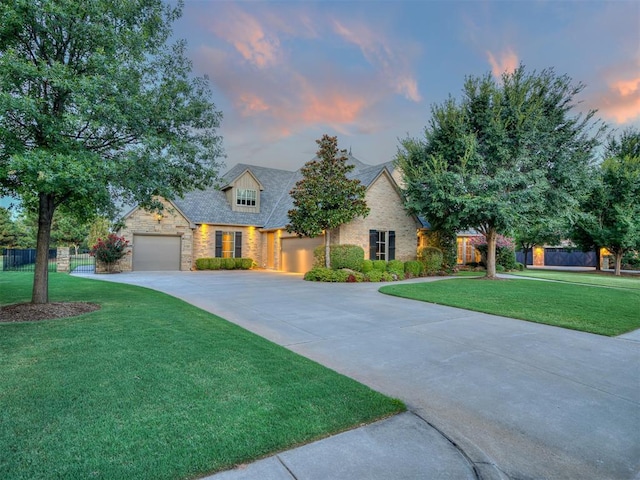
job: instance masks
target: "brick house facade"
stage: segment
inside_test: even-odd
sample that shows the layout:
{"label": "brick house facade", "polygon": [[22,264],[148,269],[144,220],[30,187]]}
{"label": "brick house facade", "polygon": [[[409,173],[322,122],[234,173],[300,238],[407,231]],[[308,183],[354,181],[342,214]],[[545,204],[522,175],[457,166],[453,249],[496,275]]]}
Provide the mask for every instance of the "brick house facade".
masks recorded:
{"label": "brick house facade", "polygon": [[[294,207],[289,193],[301,176],[299,171],[294,172],[249,165],[238,164],[223,176],[224,184],[220,187],[190,193],[172,202],[164,202],[165,208],[160,216],[137,207],[124,216],[124,227],[120,232],[131,244],[130,250],[120,263],[120,271],[141,270],[192,270],[198,257],[233,257],[252,258],[258,267],[282,271],[305,272],[311,267],[314,247],[323,243],[323,238],[300,238],[285,231],[289,222],[287,212]],[[366,201],[371,211],[366,218],[359,218],[332,231],[332,244],[353,244],[361,246],[365,252],[365,258],[397,259],[405,261],[416,258],[417,230],[423,226],[418,219],[405,211],[401,193],[392,173],[392,164],[373,166],[365,164],[349,154],[349,162],[355,166],[350,177],[359,179],[366,188]]]}

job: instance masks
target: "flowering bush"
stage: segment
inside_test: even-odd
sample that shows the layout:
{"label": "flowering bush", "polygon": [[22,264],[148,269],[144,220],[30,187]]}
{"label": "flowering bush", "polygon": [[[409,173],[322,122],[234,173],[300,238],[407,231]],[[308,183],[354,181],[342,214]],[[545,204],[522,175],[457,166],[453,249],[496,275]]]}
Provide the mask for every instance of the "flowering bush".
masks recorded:
{"label": "flowering bush", "polygon": [[[502,248],[515,249],[515,242],[511,238],[503,236],[504,235],[497,234],[496,239],[496,248]],[[487,244],[486,237],[483,235],[478,235],[469,238],[468,242],[476,248],[484,246],[485,249]]]}
{"label": "flowering bush", "polygon": [[99,261],[107,265],[108,271],[112,265],[125,255],[125,251],[128,246],[129,242],[122,237],[119,237],[113,233],[108,235],[106,239],[98,239],[98,242],[91,248],[90,255],[94,256]]}

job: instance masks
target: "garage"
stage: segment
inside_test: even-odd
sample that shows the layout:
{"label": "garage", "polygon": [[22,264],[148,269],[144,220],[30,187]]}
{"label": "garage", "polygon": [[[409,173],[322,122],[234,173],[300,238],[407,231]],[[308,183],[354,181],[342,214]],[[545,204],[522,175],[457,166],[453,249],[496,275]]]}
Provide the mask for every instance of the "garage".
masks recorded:
{"label": "garage", "polygon": [[181,236],[157,235],[148,235],[134,234],[133,239],[133,271],[171,271],[180,270]]}
{"label": "garage", "polygon": [[324,236],[320,236],[313,238],[302,238],[294,237],[281,239],[282,247],[282,270],[287,272],[298,273],[305,273],[312,269],[314,259],[313,252],[316,247],[324,244]]}

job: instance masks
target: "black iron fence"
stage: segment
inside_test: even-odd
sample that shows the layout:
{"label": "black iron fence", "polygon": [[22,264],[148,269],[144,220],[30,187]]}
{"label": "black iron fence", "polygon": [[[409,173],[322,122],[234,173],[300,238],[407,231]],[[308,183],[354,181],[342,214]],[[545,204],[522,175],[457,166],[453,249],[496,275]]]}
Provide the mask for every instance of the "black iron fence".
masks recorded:
{"label": "black iron fence", "polygon": [[[8,272],[15,271],[22,271],[33,272],[35,269],[36,253],[36,249],[3,249],[2,251],[0,270]],[[74,254],[72,249],[69,255],[69,272],[76,273],[93,273],[95,270],[95,257],[91,256],[86,252],[84,253]],[[57,249],[49,249],[48,256],[48,272],[57,272]]]}
{"label": "black iron fence", "polygon": [[[34,271],[36,258],[36,249],[3,249],[2,254],[2,271]],[[57,253],[56,249],[49,249],[48,256],[48,267],[50,272],[56,272],[56,259]]]}

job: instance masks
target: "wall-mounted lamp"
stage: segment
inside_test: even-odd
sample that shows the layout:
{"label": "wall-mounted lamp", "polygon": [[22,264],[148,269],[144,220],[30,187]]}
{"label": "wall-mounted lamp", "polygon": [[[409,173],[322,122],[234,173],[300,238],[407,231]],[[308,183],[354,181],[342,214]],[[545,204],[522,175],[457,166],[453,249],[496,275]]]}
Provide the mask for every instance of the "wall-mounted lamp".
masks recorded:
{"label": "wall-mounted lamp", "polygon": [[159,213],[157,213],[156,212],[155,217],[158,223],[160,223],[163,217],[163,215]]}

